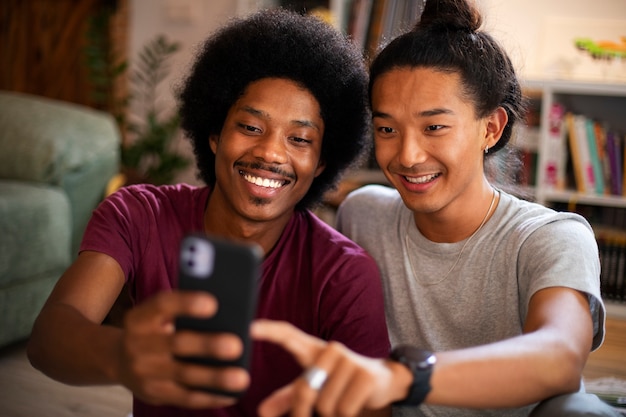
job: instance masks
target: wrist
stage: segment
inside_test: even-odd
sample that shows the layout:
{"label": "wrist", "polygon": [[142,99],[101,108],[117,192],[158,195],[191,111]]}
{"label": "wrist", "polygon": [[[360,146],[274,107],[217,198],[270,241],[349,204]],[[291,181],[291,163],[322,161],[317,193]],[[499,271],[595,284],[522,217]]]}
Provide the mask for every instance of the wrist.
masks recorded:
{"label": "wrist", "polygon": [[389,394],[389,404],[401,401],[408,397],[410,389],[414,379],[411,371],[404,365],[392,359],[387,359],[387,366],[390,370],[393,376],[392,383]]}
{"label": "wrist", "polygon": [[431,389],[430,382],[433,369],[436,362],[436,356],[431,352],[406,345],[402,345],[393,349],[389,358],[405,368],[406,370],[412,377],[408,389],[405,382],[403,388],[399,389],[398,395],[403,395],[405,396],[394,402],[394,405],[418,406],[424,401]]}

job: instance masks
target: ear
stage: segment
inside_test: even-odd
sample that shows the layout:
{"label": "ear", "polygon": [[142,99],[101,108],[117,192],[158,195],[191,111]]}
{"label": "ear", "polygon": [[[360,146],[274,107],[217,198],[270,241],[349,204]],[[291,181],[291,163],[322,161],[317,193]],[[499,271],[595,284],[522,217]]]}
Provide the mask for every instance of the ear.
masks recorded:
{"label": "ear", "polygon": [[219,140],[219,135],[212,135],[209,137],[209,141],[210,147],[213,153],[216,154]]}
{"label": "ear", "polygon": [[320,161],[319,160],[318,165],[315,172],[315,177],[318,177],[324,170],[326,166],[325,161],[324,162],[321,158]]}
{"label": "ear", "polygon": [[499,140],[508,121],[508,116],[504,108],[498,107],[492,114],[486,117],[486,128],[483,149],[486,147],[492,148]]}

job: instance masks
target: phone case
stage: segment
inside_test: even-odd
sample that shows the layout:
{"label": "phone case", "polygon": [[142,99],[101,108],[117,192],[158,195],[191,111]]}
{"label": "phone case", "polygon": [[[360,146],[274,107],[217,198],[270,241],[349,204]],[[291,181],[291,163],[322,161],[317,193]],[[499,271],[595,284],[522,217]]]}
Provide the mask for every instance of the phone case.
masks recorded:
{"label": "phone case", "polygon": [[[175,328],[206,332],[222,332],[233,333],[239,336],[243,342],[244,351],[241,357],[233,361],[222,361],[209,357],[186,357],[178,359],[215,367],[234,366],[249,369],[251,342],[249,334],[249,326],[255,315],[256,305],[257,282],[260,277],[261,252],[258,246],[242,244],[203,235],[190,235],[183,238],[180,248],[179,273],[179,288],[185,290],[200,290],[208,292],[217,298],[219,305],[217,313],[209,319],[200,319],[189,317],[177,317]],[[220,393],[228,395],[238,395],[238,393]]]}

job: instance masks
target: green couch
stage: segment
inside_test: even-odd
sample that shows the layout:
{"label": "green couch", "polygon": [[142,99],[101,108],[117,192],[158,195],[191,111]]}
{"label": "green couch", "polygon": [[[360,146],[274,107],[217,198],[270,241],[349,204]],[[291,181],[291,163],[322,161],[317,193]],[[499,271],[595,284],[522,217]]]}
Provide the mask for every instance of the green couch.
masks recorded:
{"label": "green couch", "polygon": [[119,156],[120,136],[118,127],[111,115],[74,104],[29,95],[0,91],[0,347],[27,338],[37,315],[55,283],[76,256],[82,235],[93,210],[103,198],[108,181],[119,172]]}

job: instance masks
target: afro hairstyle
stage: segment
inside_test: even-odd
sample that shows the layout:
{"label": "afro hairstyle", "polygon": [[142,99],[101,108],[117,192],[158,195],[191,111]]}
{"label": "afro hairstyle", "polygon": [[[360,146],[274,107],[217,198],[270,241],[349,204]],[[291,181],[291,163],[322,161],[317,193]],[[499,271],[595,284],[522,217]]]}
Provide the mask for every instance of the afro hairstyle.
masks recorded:
{"label": "afro hairstyle", "polygon": [[200,48],[189,73],[178,88],[179,110],[182,128],[192,144],[200,177],[207,185],[212,186],[216,183],[215,156],[209,145],[209,136],[220,134],[228,112],[250,83],[265,78],[281,78],[293,81],[309,90],[319,103],[325,126],[320,156],[326,168],[313,182],[308,192],[298,204],[297,209],[310,208],[320,202],[325,192],[334,188],[344,170],[358,164],[371,149],[371,119],[367,96],[368,76],[362,53],[350,40],[327,23],[312,15],[305,15],[279,8],[260,11],[247,17],[234,19],[210,36]]}

